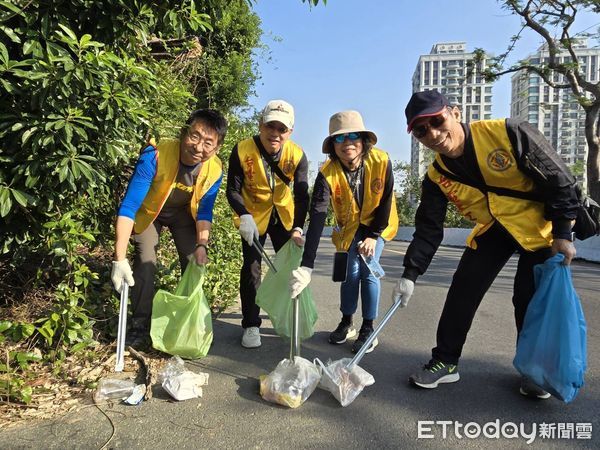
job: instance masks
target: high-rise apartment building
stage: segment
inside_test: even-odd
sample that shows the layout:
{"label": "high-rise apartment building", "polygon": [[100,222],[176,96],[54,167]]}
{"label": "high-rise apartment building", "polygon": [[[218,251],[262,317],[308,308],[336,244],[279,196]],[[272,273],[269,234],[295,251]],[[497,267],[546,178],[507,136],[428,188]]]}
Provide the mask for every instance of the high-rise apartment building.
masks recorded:
{"label": "high-rise apartment building", "polygon": [[[585,113],[573,96],[570,89],[554,89],[544,82],[540,76],[522,71],[514,74],[511,79],[512,88],[511,99],[511,117],[526,120],[536,126],[550,142],[568,166],[572,166],[579,162],[585,163],[587,151],[587,146],[585,136]],[[600,80],[600,48],[589,48],[587,39],[580,39],[574,48],[580,66],[586,80],[596,83]],[[548,45],[542,45],[537,52],[528,57],[532,64],[537,65],[548,60]],[[561,62],[571,62],[571,56],[565,52],[558,55]],[[562,75],[555,74],[554,79],[557,83],[565,83]],[[585,169],[579,178],[585,186]]]}
{"label": "high-rise apartment building", "polygon": [[[412,78],[412,91],[436,90],[444,94],[452,104],[460,107],[462,114],[462,121],[467,122],[491,118],[492,112],[492,84],[485,81],[478,71],[474,70],[468,73],[468,62],[474,58],[474,53],[466,51],[466,42],[446,42],[434,44],[429,54],[421,55]],[[411,169],[414,176],[422,177],[426,170],[429,159],[425,157],[424,147],[415,139],[411,137]],[[479,67],[486,64],[485,58],[480,63]]]}

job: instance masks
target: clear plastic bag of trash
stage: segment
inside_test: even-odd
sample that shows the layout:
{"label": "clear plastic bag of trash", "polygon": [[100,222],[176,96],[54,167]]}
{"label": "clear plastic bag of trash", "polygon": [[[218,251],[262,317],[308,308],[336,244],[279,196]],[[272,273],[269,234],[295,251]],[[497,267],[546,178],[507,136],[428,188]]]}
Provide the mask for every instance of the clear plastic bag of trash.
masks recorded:
{"label": "clear plastic bag of trash", "polygon": [[169,359],[163,368],[158,372],[157,380],[159,383],[163,383],[165,379],[170,378],[179,374],[187,370],[184,362],[179,356],[174,356]]}
{"label": "clear plastic bag of trash", "polygon": [[97,388],[94,394],[94,401],[97,403],[101,403],[110,400],[124,400],[133,394],[136,383],[132,380],[126,379],[104,378],[98,382]]}
{"label": "clear plastic bag of trash", "polygon": [[319,387],[330,392],[340,403],[344,407],[352,403],[365,387],[374,384],[375,381],[373,376],[356,364],[350,371],[347,367],[351,360],[350,358],[345,358],[332,362],[330,359],[325,365],[316,357],[315,362],[322,370]]}
{"label": "clear plastic bag of trash", "polygon": [[316,388],[319,382],[320,376],[319,368],[308,360],[296,355],[293,362],[289,359],[282,360],[272,372],[267,375],[260,376],[260,395],[267,401],[279,404],[293,408],[299,407],[312,393]]}
{"label": "clear plastic bag of trash", "polygon": [[202,386],[208,384],[209,373],[198,373],[185,369],[185,365],[183,361],[178,355],[169,360],[165,366],[158,374],[158,380],[161,384],[164,390],[176,400],[180,401],[195,398],[202,397],[203,393]]}

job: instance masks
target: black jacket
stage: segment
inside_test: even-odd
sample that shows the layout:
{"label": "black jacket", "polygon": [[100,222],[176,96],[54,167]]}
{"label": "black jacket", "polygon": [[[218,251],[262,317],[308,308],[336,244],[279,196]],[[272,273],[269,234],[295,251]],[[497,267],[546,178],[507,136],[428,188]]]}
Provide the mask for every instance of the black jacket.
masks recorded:
{"label": "black jacket", "polygon": [[[544,216],[546,220],[552,221],[553,227],[552,231],[555,238],[567,238],[571,230],[571,221],[577,217],[578,202],[575,179],[560,157],[540,132],[529,123],[507,118],[506,123],[508,135],[514,150],[518,168],[533,180],[541,199],[544,203]],[[443,238],[443,224],[445,219],[448,201],[445,195],[426,174],[422,183],[421,200],[415,216],[415,232],[404,258],[404,277],[414,281],[426,271]],[[468,125],[462,124],[465,135],[465,146],[463,155],[455,160],[442,155],[442,160],[449,170],[464,179],[472,181],[476,185],[485,184],[477,162],[471,134]]]}

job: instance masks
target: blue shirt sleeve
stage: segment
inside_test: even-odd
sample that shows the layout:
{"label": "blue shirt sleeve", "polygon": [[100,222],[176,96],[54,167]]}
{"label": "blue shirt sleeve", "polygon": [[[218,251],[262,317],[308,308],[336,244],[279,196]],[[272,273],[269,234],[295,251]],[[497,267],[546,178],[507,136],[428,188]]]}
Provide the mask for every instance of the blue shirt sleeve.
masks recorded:
{"label": "blue shirt sleeve", "polygon": [[148,146],[142,152],[138,160],[133,174],[129,182],[127,190],[118,211],[118,216],[124,216],[135,220],[135,216],[147,194],[154,178],[156,174],[157,164],[156,152],[154,146]]}
{"label": "blue shirt sleeve", "polygon": [[205,220],[211,222],[213,218],[213,209],[217,194],[223,179],[223,175],[221,174],[220,178],[216,181],[206,193],[199,201],[198,210],[196,220]]}

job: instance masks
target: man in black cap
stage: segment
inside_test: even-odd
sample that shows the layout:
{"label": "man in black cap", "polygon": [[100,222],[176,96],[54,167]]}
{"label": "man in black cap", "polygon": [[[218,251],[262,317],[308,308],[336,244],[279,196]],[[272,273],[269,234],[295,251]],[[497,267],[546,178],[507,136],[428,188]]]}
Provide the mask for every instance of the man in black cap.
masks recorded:
{"label": "man in black cap", "polygon": [[[452,280],[438,325],[436,346],[432,350],[432,358],[420,371],[409,378],[411,383],[424,388],[436,388],[439,384],[459,381],[458,361],[475,313],[484,295],[500,271],[515,251],[520,254],[514,282],[513,301],[517,332],[521,330],[527,307],[534,293],[533,267],[557,252],[565,254],[564,264],[569,264],[575,253],[571,228],[577,213],[578,203],[575,180],[547,140],[529,123],[510,119],[484,120],[467,124],[461,123],[459,109],[450,105],[447,99],[435,90],[413,93],[405,111],[409,131],[422,144],[436,153],[434,162],[430,165],[422,183],[421,201],[415,216],[415,232],[404,258],[404,271],[394,290],[394,297],[401,296],[405,306],[412,293],[417,277],[426,271],[443,238],[443,226],[449,199],[461,214],[476,224],[467,240],[467,245]],[[551,395],[523,377],[520,388],[521,394],[535,398],[547,398]]]}

